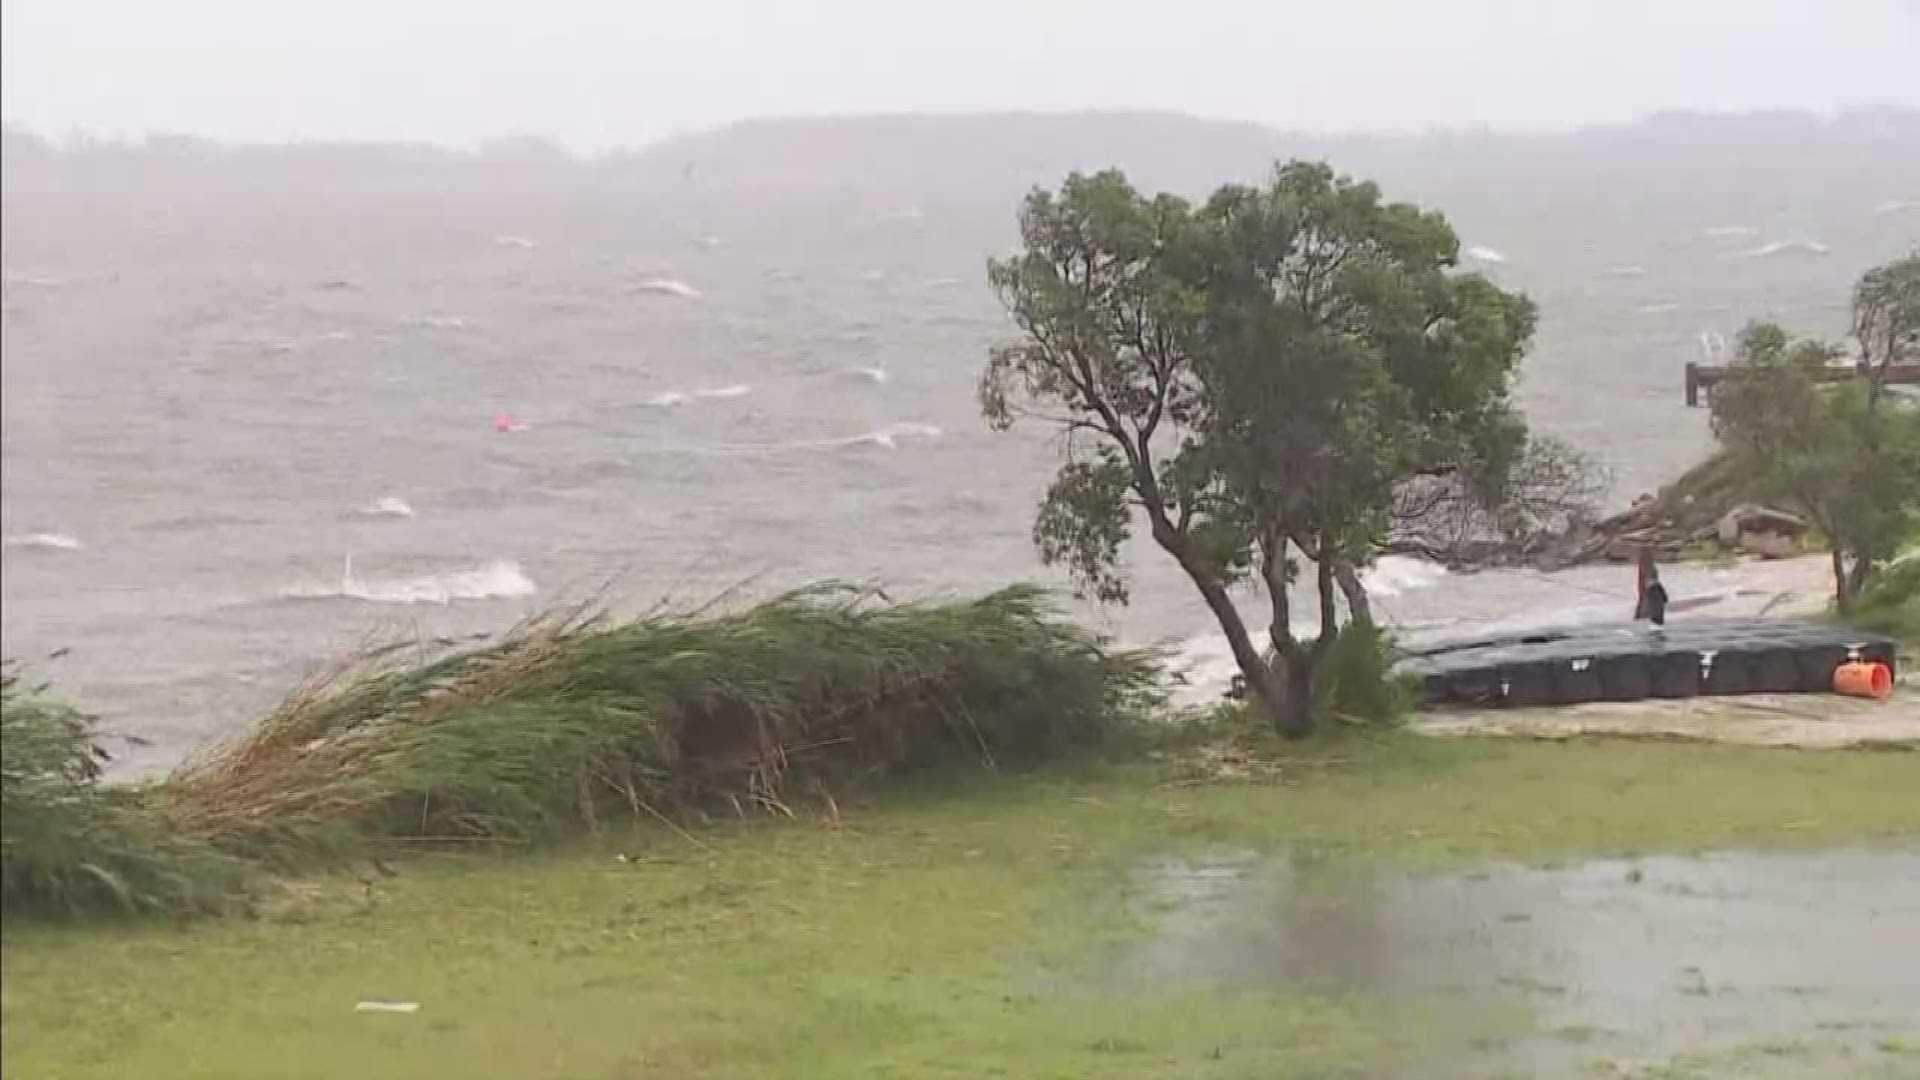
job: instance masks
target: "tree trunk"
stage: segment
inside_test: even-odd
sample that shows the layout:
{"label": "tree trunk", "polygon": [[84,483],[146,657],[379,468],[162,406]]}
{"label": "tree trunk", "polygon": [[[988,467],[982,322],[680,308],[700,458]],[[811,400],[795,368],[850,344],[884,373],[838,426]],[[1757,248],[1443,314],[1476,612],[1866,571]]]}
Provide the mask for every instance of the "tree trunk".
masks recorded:
{"label": "tree trunk", "polygon": [[1287,739],[1301,739],[1311,735],[1316,724],[1312,680],[1318,653],[1302,648],[1292,635],[1287,576],[1288,541],[1283,534],[1262,539],[1260,567],[1264,585],[1269,595],[1270,611],[1269,638],[1276,660],[1281,667],[1280,694],[1270,705],[1270,714],[1277,732]]}
{"label": "tree trunk", "polygon": [[1858,598],[1865,588],[1872,571],[1873,561],[1864,556],[1856,556],[1848,576],[1848,589],[1850,601]]}
{"label": "tree trunk", "polygon": [[1284,681],[1255,646],[1247,625],[1224,587],[1217,581],[1190,563],[1180,542],[1170,531],[1155,530],[1156,541],[1178,561],[1198,589],[1227,640],[1232,654],[1249,691],[1274,720],[1283,735],[1289,733],[1281,720],[1288,708]]}
{"label": "tree trunk", "polygon": [[1313,732],[1317,693],[1315,683],[1317,657],[1311,650],[1294,647],[1285,659],[1285,682],[1286,712],[1284,716],[1276,715],[1276,727],[1286,738],[1297,739],[1309,736]]}
{"label": "tree trunk", "polygon": [[1348,606],[1350,620],[1370,624],[1373,622],[1369,597],[1364,584],[1354,567],[1342,560],[1334,565],[1334,575]]}

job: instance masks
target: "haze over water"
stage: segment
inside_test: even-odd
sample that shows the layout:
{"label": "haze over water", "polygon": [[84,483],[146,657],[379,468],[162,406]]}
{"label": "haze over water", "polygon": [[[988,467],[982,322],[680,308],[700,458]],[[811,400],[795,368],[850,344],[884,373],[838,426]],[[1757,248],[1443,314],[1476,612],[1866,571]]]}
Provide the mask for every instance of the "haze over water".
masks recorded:
{"label": "haze over water", "polygon": [[[1622,500],[1678,472],[1709,445],[1705,411],[1683,407],[1680,372],[1704,333],[1730,339],[1750,317],[1838,335],[1854,277],[1920,242],[1920,145],[1913,114],[1894,114],[1805,141],[1795,120],[1707,121],[1599,135],[1418,144],[1289,142],[1255,129],[1157,117],[879,121],[756,126],[593,169],[557,161],[302,162],[293,152],[204,160],[199,149],[80,162],[8,154],[4,246],[4,635],[8,657],[71,653],[36,668],[115,727],[159,743],[135,760],[160,761],[263,710],[309,666],[382,627],[449,635],[501,629],[523,614],[602,587],[635,608],[669,592],[698,600],[745,581],[750,594],[826,577],[870,580],[902,596],[976,591],[1043,575],[1028,539],[1033,507],[1057,460],[1046,431],[989,432],[972,396],[989,345],[1009,329],[984,280],[985,258],[1013,247],[1019,194],[1074,167],[1128,166],[1144,184],[1198,193],[1295,151],[1319,155],[1450,213],[1471,253],[1462,261],[1539,300],[1542,326],[1520,390],[1531,420],[1611,465]],[[1607,572],[1438,576],[1399,565],[1378,579],[1388,615],[1418,625],[1611,604]],[[1132,640],[1187,640],[1210,626],[1190,588],[1142,549],[1132,608],[1083,614]]]}

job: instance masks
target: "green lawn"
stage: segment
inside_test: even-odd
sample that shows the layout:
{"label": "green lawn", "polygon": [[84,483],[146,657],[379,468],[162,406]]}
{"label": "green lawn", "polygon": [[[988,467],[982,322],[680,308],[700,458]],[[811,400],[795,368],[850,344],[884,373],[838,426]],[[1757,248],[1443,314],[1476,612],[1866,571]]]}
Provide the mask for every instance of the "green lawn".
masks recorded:
{"label": "green lawn", "polygon": [[[650,827],[562,853],[418,858],[370,890],[350,878],[313,883],[259,916],[180,927],[8,925],[4,953],[4,1072],[9,1078],[124,1077],[1225,1077],[1347,1076],[1418,1048],[1420,1024],[1367,1001],[1166,987],[1152,992],[1106,989],[1087,971],[1102,945],[1142,931],[1113,897],[1130,859],[1155,852],[1292,846],[1426,864],[1493,857],[1541,860],[1567,856],[1920,835],[1920,757],[1904,753],[1771,751],[1664,743],[1507,744],[1398,738],[1317,748],[1283,766],[1280,783],[1180,786],[1134,768],[1068,777],[961,779],[842,808],[840,818],[697,828],[690,839]],[[414,1015],[355,1014],[355,1002],[372,998],[419,1001]]]}

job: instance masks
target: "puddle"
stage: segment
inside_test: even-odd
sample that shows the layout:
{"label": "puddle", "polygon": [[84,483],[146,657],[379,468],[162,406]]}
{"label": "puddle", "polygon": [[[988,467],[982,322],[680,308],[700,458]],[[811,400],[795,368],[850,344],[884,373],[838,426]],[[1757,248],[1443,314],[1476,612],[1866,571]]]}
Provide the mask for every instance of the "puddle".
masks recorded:
{"label": "puddle", "polygon": [[1920,846],[1799,853],[1736,853],[1598,861],[1551,869],[1498,865],[1463,872],[1415,873],[1293,857],[1226,856],[1208,860],[1161,860],[1136,868],[1132,893],[1153,933],[1118,961],[1115,978],[1143,987],[1197,981],[1230,988],[1315,989],[1501,1020],[1498,1038],[1482,1033],[1445,1056],[1526,1075],[1592,1074],[1591,1069],[1729,1055],[1810,1064],[1809,1055],[1869,1061],[1885,1046],[1920,1044]]}

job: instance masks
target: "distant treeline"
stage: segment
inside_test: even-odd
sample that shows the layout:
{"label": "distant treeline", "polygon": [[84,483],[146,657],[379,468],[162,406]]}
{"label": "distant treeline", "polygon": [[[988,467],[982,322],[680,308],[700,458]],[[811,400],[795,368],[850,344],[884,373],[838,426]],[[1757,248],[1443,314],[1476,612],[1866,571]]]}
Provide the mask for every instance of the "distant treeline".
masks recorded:
{"label": "distant treeline", "polygon": [[582,155],[538,137],[507,138],[466,150],[431,145],[336,142],[242,145],[176,134],[123,142],[74,136],[55,140],[11,126],[4,133],[5,182],[10,190],[230,186],[270,189],[409,186],[615,186],[644,189],[981,191],[1022,190],[1072,171],[1120,166],[1146,184],[1177,189],[1214,184],[1223,176],[1257,177],[1279,158],[1323,158],[1385,179],[1424,187],[1497,173],[1507,180],[1544,184],[1647,171],[1800,173],[1829,177],[1899,174],[1920,183],[1920,111],[1888,107],[1839,113],[1663,114],[1636,123],[1549,134],[1454,130],[1419,136],[1310,134],[1161,113],[917,115],[754,120],[632,148]]}

